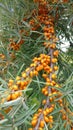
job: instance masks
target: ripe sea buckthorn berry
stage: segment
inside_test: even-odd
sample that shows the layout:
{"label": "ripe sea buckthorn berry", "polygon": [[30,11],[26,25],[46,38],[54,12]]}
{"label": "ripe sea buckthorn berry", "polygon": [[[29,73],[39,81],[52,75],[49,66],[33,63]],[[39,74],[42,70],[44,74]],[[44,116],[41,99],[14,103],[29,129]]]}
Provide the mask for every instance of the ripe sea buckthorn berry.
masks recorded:
{"label": "ripe sea buckthorn berry", "polygon": [[32,120],[37,120],[39,118],[37,116],[33,116]]}
{"label": "ripe sea buckthorn berry", "polygon": [[53,116],[49,116],[50,119],[53,119]]}
{"label": "ripe sea buckthorn berry", "polygon": [[49,118],[46,116],[44,116],[44,120],[47,124],[49,122]]}
{"label": "ripe sea buckthorn berry", "polygon": [[12,100],[11,99],[11,95],[9,94],[6,99],[8,101]]}
{"label": "ripe sea buckthorn berry", "polygon": [[56,74],[52,74],[51,78],[52,76],[52,79],[56,79]]}
{"label": "ripe sea buckthorn berry", "polygon": [[43,79],[44,78],[47,78],[47,74],[42,74]]}
{"label": "ripe sea buckthorn berry", "polygon": [[15,92],[16,91],[18,90],[18,86],[17,85],[13,85],[12,88]]}
{"label": "ripe sea buckthorn berry", "polygon": [[40,127],[42,127],[43,128],[45,124],[43,123],[45,123],[44,120],[41,120],[40,123]]}
{"label": "ripe sea buckthorn berry", "polygon": [[55,49],[56,48],[56,44],[54,43],[50,45],[51,50],[52,49]]}
{"label": "ripe sea buckthorn berry", "polygon": [[9,82],[10,83],[12,83],[13,85],[14,81],[15,80],[10,79]]}
{"label": "ripe sea buckthorn berry", "polygon": [[19,85],[21,84],[21,81],[17,81],[16,84]]}
{"label": "ripe sea buckthorn berry", "polygon": [[52,63],[56,63],[57,61],[57,59],[56,58],[52,58],[51,62],[52,60]]}
{"label": "ripe sea buckthorn berry", "polygon": [[54,70],[57,71],[58,70],[58,66],[54,66]]}
{"label": "ripe sea buckthorn berry", "polygon": [[57,101],[61,102],[59,103],[62,103],[64,101],[61,99]]}
{"label": "ripe sea buckthorn berry", "polygon": [[46,117],[47,114],[46,109],[45,111],[44,109],[43,113]]}
{"label": "ripe sea buckthorn berry", "polygon": [[33,64],[30,65],[30,67],[35,67],[37,65],[33,63]]}
{"label": "ripe sea buckthorn berry", "polygon": [[30,71],[30,77],[33,77],[33,71]]}
{"label": "ripe sea buckthorn berry", "polygon": [[45,92],[43,94],[46,96],[48,96],[48,90],[45,90]]}
{"label": "ripe sea buckthorn berry", "polygon": [[39,115],[38,114],[34,114],[34,116],[38,117]]}
{"label": "ripe sea buckthorn berry", "polygon": [[33,130],[33,128],[29,128],[28,130]]}
{"label": "ripe sea buckthorn berry", "polygon": [[37,130],[43,130],[43,128],[39,127],[39,129]]}
{"label": "ripe sea buckthorn berry", "polygon": [[20,92],[16,91],[15,94],[16,97],[19,97],[20,96]]}
{"label": "ripe sea buckthorn berry", "polygon": [[39,107],[38,112],[42,112],[42,109],[40,108]]}
{"label": "ripe sea buckthorn berry", "polygon": [[53,120],[51,119],[48,120],[50,121],[48,122],[53,123]]}
{"label": "ripe sea buckthorn berry", "polygon": [[45,92],[45,88],[42,88],[42,93],[44,93]]}
{"label": "ripe sea buckthorn berry", "polygon": [[31,68],[28,68],[24,71],[28,72],[30,69]]}
{"label": "ripe sea buckthorn berry", "polygon": [[16,80],[20,80],[21,79],[19,75],[18,77],[17,75]]}
{"label": "ripe sea buckthorn berry", "polygon": [[40,67],[38,67],[40,66],[36,67],[36,71],[40,71]]}
{"label": "ripe sea buckthorn berry", "polygon": [[39,73],[35,70],[34,69],[33,73],[36,77],[38,74]]}
{"label": "ripe sea buckthorn berry", "polygon": [[51,83],[53,84],[51,85],[56,85],[56,83],[53,79]]}
{"label": "ripe sea buckthorn berry", "polygon": [[22,73],[22,77],[25,78],[27,77],[26,73]]}
{"label": "ripe sea buckthorn berry", "polygon": [[46,113],[49,114],[50,110],[49,112],[49,108],[46,108]]}
{"label": "ripe sea buckthorn berry", "polygon": [[54,108],[50,107],[52,108],[49,108],[49,112],[52,112]]}
{"label": "ripe sea buckthorn berry", "polygon": [[49,98],[50,102],[51,102],[55,99],[52,97]]}
{"label": "ripe sea buckthorn berry", "polygon": [[33,119],[31,123],[34,128],[37,123],[37,120],[35,119],[34,121]]}
{"label": "ripe sea buckthorn berry", "polygon": [[13,100],[17,99],[18,96],[17,95],[16,96],[14,92],[12,95],[11,93],[11,100]]}
{"label": "ripe sea buckthorn berry", "polygon": [[50,74],[52,72],[52,68],[50,68],[49,70]]}
{"label": "ripe sea buckthorn berry", "polygon": [[63,107],[63,105],[64,104],[60,103],[60,106]]}
{"label": "ripe sea buckthorn berry", "polygon": [[68,119],[67,118],[66,115],[63,115],[62,118],[64,120]]}
{"label": "ripe sea buckthorn berry", "polygon": [[57,50],[53,52],[53,55],[57,57],[59,53],[59,51]]}
{"label": "ripe sea buckthorn berry", "polygon": [[42,104],[46,104],[46,101],[45,98],[42,102]]}
{"label": "ripe sea buckthorn berry", "polygon": [[48,78],[46,78],[46,81],[50,83],[50,79]]}

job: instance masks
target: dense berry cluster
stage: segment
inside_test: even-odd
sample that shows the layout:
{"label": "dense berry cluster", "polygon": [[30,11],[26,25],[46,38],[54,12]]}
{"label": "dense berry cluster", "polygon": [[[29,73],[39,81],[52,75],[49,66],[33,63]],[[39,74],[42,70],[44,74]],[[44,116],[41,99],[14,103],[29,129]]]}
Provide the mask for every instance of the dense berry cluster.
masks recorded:
{"label": "dense berry cluster", "polygon": [[11,79],[9,80],[8,87],[10,90],[11,94],[8,95],[7,100],[8,101],[13,100],[17,98],[23,94],[19,91],[25,90],[23,89],[26,89],[27,85],[31,82],[33,77],[38,75],[38,72],[44,69],[45,69],[46,65],[47,67],[50,62],[50,57],[49,56],[44,54],[40,54],[40,57],[37,58],[36,56],[33,60],[33,63],[31,64],[29,68],[27,68],[23,73],[22,71],[22,76],[21,77],[19,76],[16,77],[15,81]]}
{"label": "dense berry cluster", "polygon": [[[43,72],[42,76],[45,80],[46,81],[46,85],[42,88],[42,92],[46,97],[47,98],[42,101],[43,108],[39,108],[37,112],[37,113],[34,114],[32,119],[31,124],[32,128],[29,128],[29,130],[43,130],[45,126],[45,124],[48,124],[48,127],[51,128],[53,127],[54,119],[52,115],[50,114],[54,111],[55,107],[55,101],[56,99],[61,97],[62,95],[62,93],[58,90],[56,89],[61,87],[56,83],[56,79],[57,77],[55,71],[59,70],[58,69],[57,63],[57,59],[59,52],[56,48],[56,43],[58,39],[56,38],[54,28],[54,20],[53,16],[47,14],[50,14],[50,10],[52,9],[48,4],[46,1],[47,0],[34,0],[34,2],[38,2],[38,14],[37,19],[39,22],[43,27],[43,31],[45,42],[43,44],[45,47],[46,48],[50,50],[48,54],[49,60],[48,59],[48,64],[46,64],[47,60],[46,62],[43,56],[43,60],[41,62],[43,66],[44,67],[42,67],[44,71]],[[63,101],[64,100],[60,99],[56,102],[58,102],[60,106],[61,107],[63,108],[60,112],[62,113],[62,119],[68,121],[68,117],[67,117],[65,112],[64,109]]]}
{"label": "dense berry cluster", "polygon": [[[35,3],[38,3],[38,12],[35,10],[33,10],[32,15],[35,17],[31,19],[30,19],[29,23],[31,27],[32,30],[36,30],[40,27],[42,27],[43,34],[44,38],[43,46],[48,50],[48,54],[40,54],[40,56],[38,57],[34,57],[33,61],[30,65],[26,70],[22,72],[21,77],[19,76],[17,76],[15,80],[10,79],[8,83],[8,87],[9,93],[4,100],[3,98],[2,100],[11,101],[16,99],[21,96],[22,96],[22,91],[26,89],[29,83],[30,84],[32,80],[32,79],[34,76],[38,76],[39,72],[42,71],[42,77],[43,77],[45,81],[45,85],[41,90],[42,93],[44,98],[42,102],[42,107],[40,107],[34,115],[33,115],[31,123],[31,128],[28,129],[31,130],[44,130],[46,123],[49,129],[53,128],[54,121],[54,117],[52,114],[53,110],[54,111],[56,104],[56,103],[60,106],[61,110],[59,112],[61,113],[62,117],[63,120],[67,120],[66,121],[65,127],[67,123],[71,123],[66,113],[66,112],[62,98],[61,99],[62,94],[59,90],[60,87],[56,80],[57,77],[56,72],[58,70],[58,66],[57,64],[59,52],[56,48],[56,43],[58,39],[57,39],[55,35],[54,24],[54,18],[50,13],[51,10],[52,12],[52,8],[46,0],[34,0]],[[24,40],[20,40],[17,45],[11,38],[10,41],[10,47],[14,50],[18,50],[20,46],[20,45],[24,43]],[[21,30],[20,33],[22,33],[25,31]],[[71,112],[67,110],[71,116]],[[2,58],[4,58],[4,55],[1,55]],[[1,119],[4,117],[1,114],[0,116],[2,116]],[[37,13],[38,15],[35,14]],[[55,2],[54,0],[53,2]],[[35,20],[36,18],[36,22]],[[56,100],[57,99],[59,100]],[[73,128],[71,129],[72,130]]]}

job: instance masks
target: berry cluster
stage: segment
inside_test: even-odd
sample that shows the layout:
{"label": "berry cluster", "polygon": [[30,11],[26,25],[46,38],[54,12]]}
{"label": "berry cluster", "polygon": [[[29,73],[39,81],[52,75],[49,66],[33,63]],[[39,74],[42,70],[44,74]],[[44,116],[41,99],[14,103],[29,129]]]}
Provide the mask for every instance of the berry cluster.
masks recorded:
{"label": "berry cluster", "polygon": [[[54,20],[53,16],[47,14],[50,14],[51,7],[49,5],[47,8],[48,2],[47,4],[46,0],[34,0],[34,2],[38,2],[38,13],[37,20],[38,20],[41,25],[42,23],[44,36],[45,42],[42,44],[46,47],[45,48],[50,50],[48,54],[49,60],[47,65],[46,66],[46,62],[44,58],[43,57],[43,61],[41,61],[41,62],[43,66],[43,72],[42,76],[45,80],[46,81],[46,85],[42,88],[42,92],[46,98],[46,99],[43,100],[42,103],[43,108],[39,108],[37,112],[37,113],[34,114],[32,119],[31,124],[32,128],[29,128],[29,130],[43,130],[45,126],[45,124],[49,124],[49,126],[47,127],[51,128],[53,127],[54,119],[54,117],[50,114],[54,111],[55,107],[55,101],[59,96],[59,99],[62,95],[62,93],[56,88],[60,88],[61,87],[57,84],[56,80],[56,76],[57,78],[55,71],[59,70],[58,69],[57,62],[57,58],[59,54],[59,52],[56,48],[56,43],[58,39],[56,38],[54,28]],[[60,107],[64,108],[60,111],[62,115],[62,119],[67,121],[69,120],[65,112],[64,107],[63,100],[61,99],[60,98],[57,102],[59,103]]]}
{"label": "berry cluster", "polygon": [[8,48],[10,49],[8,50],[12,49],[16,51],[19,50],[20,46],[24,43],[24,40],[21,39],[18,43],[14,42],[13,39],[10,39],[10,43]]}
{"label": "berry cluster", "polygon": [[[11,101],[16,99],[21,96],[22,96],[22,91],[26,89],[29,83],[30,84],[32,82],[32,78],[35,76],[38,76],[39,72],[42,71],[42,77],[43,77],[45,81],[45,85],[41,90],[42,93],[44,98],[42,102],[42,107],[38,109],[36,113],[33,115],[31,123],[31,128],[28,129],[31,130],[44,130],[46,123],[49,129],[53,128],[54,121],[54,117],[52,114],[53,110],[54,111],[56,104],[56,103],[60,106],[61,110],[59,112],[61,113],[62,117],[63,120],[67,120],[66,121],[65,127],[68,122],[70,124],[71,122],[68,117],[66,113],[66,111],[69,112],[69,115],[73,114],[67,109],[67,111],[64,106],[63,100],[61,98],[62,94],[59,90],[60,86],[57,84],[56,77],[57,79],[56,71],[58,70],[58,66],[57,64],[59,52],[56,48],[56,43],[58,39],[57,39],[55,35],[54,24],[54,18],[50,13],[51,10],[52,12],[52,8],[46,0],[34,0],[35,3],[38,3],[38,12],[35,10],[33,10],[32,14],[34,17],[34,19],[30,19],[29,23],[31,27],[32,30],[36,30],[40,27],[42,27],[44,38],[44,40],[43,45],[48,52],[48,54],[40,54],[40,56],[38,57],[34,57],[33,62],[34,63],[30,64],[30,67],[26,69],[26,70],[22,72],[21,77],[19,76],[17,76],[15,80],[10,79],[8,83],[8,87],[9,93],[4,100],[3,98],[2,100]],[[18,50],[20,46],[20,45],[24,43],[24,40],[20,40],[17,45],[11,38],[10,41],[10,47],[14,50]],[[23,32],[24,34],[24,30],[20,30],[21,35]],[[1,55],[2,58],[4,58],[4,55]],[[1,119],[3,119],[3,117],[1,114]],[[37,13],[39,15],[36,15],[36,11]],[[24,21],[27,19],[23,19]],[[71,130],[73,129],[72,127]],[[36,18],[36,22],[35,20]],[[56,100],[57,99],[59,100]]]}
{"label": "berry cluster", "polygon": [[13,100],[18,98],[18,97],[22,95],[21,91],[25,89],[26,89],[27,85],[31,82],[33,77],[38,75],[38,72],[44,69],[45,71],[45,67],[48,66],[49,62],[50,64],[50,57],[49,56],[44,54],[40,54],[40,57],[37,58],[36,56],[33,60],[33,63],[31,64],[29,68],[27,68],[23,73],[22,71],[22,76],[21,77],[19,76],[16,77],[15,81],[11,79],[9,80],[8,87],[9,91],[10,89],[11,95],[10,93],[7,97],[7,101]]}

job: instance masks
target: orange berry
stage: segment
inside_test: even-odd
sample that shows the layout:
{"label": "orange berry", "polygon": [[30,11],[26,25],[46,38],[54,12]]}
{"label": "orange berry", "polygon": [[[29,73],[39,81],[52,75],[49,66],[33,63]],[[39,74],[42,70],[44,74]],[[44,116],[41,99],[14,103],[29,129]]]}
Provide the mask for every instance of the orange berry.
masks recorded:
{"label": "orange berry", "polygon": [[18,90],[18,86],[17,85],[13,85],[12,88],[14,91]]}
{"label": "orange berry", "polygon": [[26,76],[26,73],[22,73],[22,77],[25,78],[26,78],[27,74]]}
{"label": "orange berry", "polygon": [[54,66],[54,70],[57,71],[58,70],[58,66]]}
{"label": "orange berry", "polygon": [[39,127],[39,129],[37,130],[43,130],[43,128]]}
{"label": "orange berry", "polygon": [[57,57],[59,53],[59,51],[57,50],[55,51],[54,51],[53,55]]}
{"label": "orange berry", "polygon": [[57,61],[57,59],[56,58],[52,58],[52,63],[56,63]]}
{"label": "orange berry", "polygon": [[27,68],[26,71],[27,72],[31,69],[29,68]]}
{"label": "orange berry", "polygon": [[43,112],[44,115],[47,115],[47,113],[45,109]]}
{"label": "orange berry", "polygon": [[34,69],[33,73],[36,77],[38,74],[39,73],[35,70]]}
{"label": "orange berry", "polygon": [[46,101],[45,98],[42,102],[42,104],[46,104]]}
{"label": "orange berry", "polygon": [[17,75],[16,80],[20,80],[21,79],[19,75],[18,77]]}
{"label": "orange berry", "polygon": [[50,74],[52,72],[52,68],[50,68],[49,70]]}
{"label": "orange berry", "polygon": [[15,93],[16,97],[20,96],[20,92],[16,91]]}
{"label": "orange berry", "polygon": [[55,49],[56,48],[56,44],[54,43],[50,45],[50,48]]}
{"label": "orange berry", "polygon": [[37,120],[35,119],[34,121],[33,119],[31,123],[34,128],[37,123]]}
{"label": "orange berry", "polygon": [[50,119],[53,119],[53,116],[49,116]]}
{"label": "orange berry", "polygon": [[48,122],[53,123],[53,120],[51,119],[48,120],[50,121]]}
{"label": "orange berry", "polygon": [[63,107],[63,105],[64,104],[60,103],[60,106]]}
{"label": "orange berry", "polygon": [[32,120],[37,120],[39,118],[37,116],[33,116]]}
{"label": "orange berry", "polygon": [[9,83],[13,83],[14,81],[11,79],[10,78]]}
{"label": "orange berry", "polygon": [[31,64],[30,67],[34,67],[34,64]]}
{"label": "orange berry", "polygon": [[57,84],[56,83],[53,79],[52,81],[52,84],[53,86]]}
{"label": "orange berry", "polygon": [[49,112],[52,112],[53,110],[53,108],[49,108]]}
{"label": "orange berry", "polygon": [[49,84],[50,83],[50,79],[48,78],[46,78],[46,80]]}
{"label": "orange berry", "polygon": [[44,116],[44,119],[47,124],[49,121],[48,117],[46,116]]}
{"label": "orange berry", "polygon": [[52,102],[54,100],[51,96],[50,98],[50,102]]}
{"label": "orange berry", "polygon": [[12,94],[11,95],[11,99],[13,100],[17,99],[18,96],[14,93]]}
{"label": "orange berry", "polygon": [[56,79],[56,74],[52,74],[51,78],[52,76],[52,79]]}
{"label": "orange berry", "polygon": [[62,103],[64,101],[61,99],[60,98],[59,103]]}
{"label": "orange berry", "polygon": [[52,104],[51,107],[54,108],[55,106],[55,104]]}
{"label": "orange berry", "polygon": [[33,128],[29,128],[28,130],[33,130]]}
{"label": "orange berry", "polygon": [[42,127],[43,129],[44,125],[44,120],[41,120],[40,123],[40,127]]}
{"label": "orange berry", "polygon": [[44,93],[45,92],[45,88],[42,88],[42,93]]}
{"label": "orange berry", "polygon": [[10,101],[11,97],[11,95],[9,94],[6,99],[8,100],[6,101]]}
{"label": "orange berry", "polygon": [[38,67],[40,66],[36,67],[36,71],[40,71],[40,67]]}
{"label": "orange berry", "polygon": [[68,119],[67,118],[66,115],[63,115],[62,118],[64,120]]}
{"label": "orange berry", "polygon": [[49,112],[49,108],[46,108],[46,113],[49,114],[50,110]]}
{"label": "orange berry", "polygon": [[17,81],[16,84],[19,85],[21,84],[21,81]]}
{"label": "orange berry", "polygon": [[47,74],[42,74],[43,79],[44,78],[47,78]]}
{"label": "orange berry", "polygon": [[48,90],[45,90],[45,92],[43,94],[46,96],[48,96]]}
{"label": "orange berry", "polygon": [[40,108],[39,107],[38,112],[42,112],[42,109]]}
{"label": "orange berry", "polygon": [[33,77],[33,73],[34,72],[30,71],[30,77]]}

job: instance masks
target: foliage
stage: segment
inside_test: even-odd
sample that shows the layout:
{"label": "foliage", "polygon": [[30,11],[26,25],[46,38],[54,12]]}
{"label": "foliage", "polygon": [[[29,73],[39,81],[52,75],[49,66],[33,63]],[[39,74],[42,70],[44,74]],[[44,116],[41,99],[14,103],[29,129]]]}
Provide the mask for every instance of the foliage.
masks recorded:
{"label": "foliage", "polygon": [[[35,113],[37,112],[39,108],[46,106],[41,104],[44,99],[46,100],[46,96],[41,93],[41,92],[46,84],[46,82],[42,75],[46,71],[42,69],[38,69],[38,74],[36,73],[30,73],[30,71],[35,71],[33,67],[32,63],[34,64],[38,64],[38,60],[40,63],[42,59],[40,54],[45,54],[43,59],[48,59],[47,54],[49,55],[51,49],[49,45],[48,50],[45,45],[43,47],[43,43],[47,41],[44,37],[44,32],[43,30],[44,24],[37,20],[39,4],[36,2],[40,0],[33,0],[35,1],[29,0],[11,0],[13,1],[7,0],[0,0],[0,18],[1,16],[0,23],[0,58],[1,56],[0,65],[1,69],[0,71],[1,75],[0,80],[0,129],[3,130],[22,130],[28,130],[29,127],[31,127],[32,118],[33,118]],[[67,0],[62,2],[60,1],[51,0],[53,1],[47,0],[47,6],[49,10],[48,16],[50,15],[55,21],[54,23],[55,33],[58,38],[58,41],[56,41],[56,47],[59,51],[60,52],[58,58],[58,60],[56,64],[57,65],[59,69],[55,72],[57,76],[56,80],[57,84],[53,86],[50,85],[51,90],[54,86],[55,91],[62,93],[60,97],[57,97],[58,93],[55,93],[55,100],[50,103],[55,105],[54,110],[48,115],[53,117],[54,119],[53,124],[45,122],[45,126],[42,130],[49,130],[47,129],[56,130],[72,130],[73,128],[73,73],[73,56],[72,58],[73,53],[72,49],[73,45],[72,40],[73,36],[72,38],[73,29],[72,31],[73,20],[72,16],[73,12],[73,4],[72,0]],[[64,39],[70,43],[70,46],[65,53],[63,50],[61,50],[62,39]],[[11,84],[17,84],[20,80],[22,84],[24,79],[25,81],[24,89],[11,88],[12,89],[8,88],[14,85]],[[15,93],[17,89],[17,91],[20,96],[17,96],[17,98],[13,96],[12,100],[7,97]],[[54,98],[53,94],[50,98]],[[36,58],[37,56],[37,60],[32,60]],[[56,85],[60,86],[62,87],[56,87]],[[25,75],[25,71],[26,72],[27,75]],[[33,130],[39,130],[37,129],[39,128],[35,129]],[[37,65],[35,66],[37,69]],[[29,71],[27,71],[27,67]],[[16,79],[19,78],[18,80]],[[8,84],[11,83],[10,85]]]}

